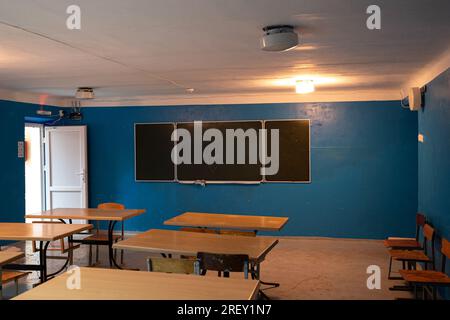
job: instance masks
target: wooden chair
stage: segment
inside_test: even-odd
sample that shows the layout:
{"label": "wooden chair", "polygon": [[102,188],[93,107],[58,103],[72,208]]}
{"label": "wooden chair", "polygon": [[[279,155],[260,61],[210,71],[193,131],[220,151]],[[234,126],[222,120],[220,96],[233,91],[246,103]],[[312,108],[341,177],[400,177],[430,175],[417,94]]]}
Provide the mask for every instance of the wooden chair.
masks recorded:
{"label": "wooden chair", "polygon": [[230,272],[244,272],[244,278],[248,280],[249,266],[249,259],[248,255],[236,254],[221,254],[202,252],[197,253],[197,258],[199,262],[199,268],[200,274],[205,275],[208,270],[217,271],[220,277],[223,271],[224,277],[229,277]]}
{"label": "wooden chair", "polygon": [[[416,213],[416,231],[415,238],[406,238],[392,237],[388,237],[384,242],[385,247],[392,249],[401,250],[417,250],[422,249],[420,242],[419,243],[420,232],[426,222],[426,219],[424,215],[420,213]],[[391,255],[389,263],[389,269],[391,271],[393,260]],[[402,267],[405,268],[404,262]]]}
{"label": "wooden chair", "polygon": [[424,288],[430,287],[432,292],[433,299],[436,299],[437,297],[436,291],[437,287],[450,287],[450,277],[446,273],[446,258],[450,258],[450,243],[447,239],[442,239],[442,244],[441,251],[442,255],[441,264],[441,271],[425,270],[401,270],[399,271],[403,279],[412,285],[413,285],[415,294],[417,299],[417,287],[422,287],[423,297],[425,300],[425,295],[426,289]]}
{"label": "wooden chair", "polygon": [[393,249],[401,249],[408,250],[421,249],[421,246],[419,242],[420,231],[426,223],[426,219],[424,215],[420,213],[416,213],[416,231],[415,238],[407,238],[391,237],[387,238],[384,242],[385,247]]}
{"label": "wooden chair", "polygon": [[[402,261],[404,267],[406,262],[409,269],[415,268],[418,262],[424,264],[426,270],[429,264],[431,264],[434,270],[434,263],[435,259],[434,248],[435,230],[429,224],[425,224],[423,228],[423,244],[422,246],[423,250],[407,250],[391,249],[389,252],[391,259],[399,261]],[[391,269],[390,267],[388,274],[388,279],[398,279],[398,277],[391,277]],[[431,248],[431,258],[427,256],[428,247],[428,243]],[[402,268],[405,269],[405,267]]]}
{"label": "wooden chair", "polygon": [[[85,240],[102,241],[108,241],[108,234],[106,230],[100,230],[99,221],[96,221],[96,228],[93,234],[85,238]],[[114,203],[102,203],[97,206],[98,209],[109,210],[124,210],[125,208],[124,204]],[[113,242],[117,242],[119,240],[124,240],[124,224],[122,221],[121,226],[121,234],[113,234]],[[89,265],[92,265],[92,243],[89,246]],[[96,248],[96,264],[99,260],[99,246],[97,243]],[[121,264],[123,264],[124,256],[124,252],[125,251],[121,250]],[[114,249],[114,255],[116,258],[117,251],[118,250]]]}
{"label": "wooden chair", "polygon": [[[52,242],[48,247],[47,251],[54,252],[58,252],[62,255],[47,255],[47,259],[59,260],[64,259],[69,259],[69,264],[72,265],[73,263],[73,251],[80,248],[80,244],[74,244],[68,241],[68,238],[63,238],[58,241]],[[44,220],[40,221],[34,221],[31,223],[50,224],[59,224],[64,222],[58,221],[47,221]],[[36,241],[32,241],[32,253],[39,252],[36,245]],[[68,257],[61,256],[68,253]],[[67,244],[66,246],[65,239],[67,239]],[[54,244],[59,242],[59,246],[58,244]]]}
{"label": "wooden chair", "polygon": [[[0,271],[2,286],[7,283],[14,281],[15,285],[15,290],[17,296],[19,293],[19,279],[20,279],[27,276],[30,272],[9,271],[8,271]],[[0,301],[3,297],[2,289],[0,286]]]}
{"label": "wooden chair", "polygon": [[148,257],[147,260],[147,267],[148,271],[153,272],[164,272],[168,273],[189,274],[199,274],[198,261],[195,259],[180,259],[168,258],[152,257]]}

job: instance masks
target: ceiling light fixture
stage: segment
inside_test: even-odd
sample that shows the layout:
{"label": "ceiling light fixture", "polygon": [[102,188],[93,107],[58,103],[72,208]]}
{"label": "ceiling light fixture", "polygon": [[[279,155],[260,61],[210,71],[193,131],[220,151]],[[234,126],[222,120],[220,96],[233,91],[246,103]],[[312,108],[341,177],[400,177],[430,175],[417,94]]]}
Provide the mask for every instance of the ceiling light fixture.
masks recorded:
{"label": "ceiling light fixture", "polygon": [[296,86],[295,86],[297,95],[298,94],[305,94],[310,93],[315,91],[315,89],[314,82],[311,80],[299,80],[297,81],[296,82]]}
{"label": "ceiling light fixture", "polygon": [[261,49],[265,51],[286,51],[295,48],[298,44],[298,34],[294,31],[294,27],[289,25],[274,25],[272,26],[268,26],[263,28],[264,34],[261,40]]}

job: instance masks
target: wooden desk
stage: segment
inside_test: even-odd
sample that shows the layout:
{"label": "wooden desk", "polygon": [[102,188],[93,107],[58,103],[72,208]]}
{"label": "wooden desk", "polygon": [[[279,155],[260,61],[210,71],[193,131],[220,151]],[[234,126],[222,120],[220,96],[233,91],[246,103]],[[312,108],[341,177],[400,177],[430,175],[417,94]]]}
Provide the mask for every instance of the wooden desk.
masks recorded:
{"label": "wooden desk", "polygon": [[247,300],[255,298],[259,288],[259,282],[254,280],[235,279],[214,277],[205,277],[194,275],[186,275],[150,272],[92,268],[80,268],[81,284],[81,289],[69,290],[66,285],[68,274],[63,274],[49,281],[14,298],[14,300]]}
{"label": "wooden desk", "polygon": [[40,213],[30,214],[26,214],[25,218],[36,219],[56,219],[65,223],[67,219],[71,225],[73,219],[78,219],[96,221],[109,221],[108,230],[108,237],[107,241],[95,240],[73,240],[73,242],[88,244],[99,244],[108,246],[109,260],[111,266],[115,266],[120,269],[121,268],[114,259],[114,255],[112,247],[114,230],[116,223],[120,221],[122,222],[131,218],[145,213],[145,209],[127,209],[121,210],[113,209],[109,210],[93,208],[59,208],[45,211]]}
{"label": "wooden desk", "polygon": [[286,217],[259,216],[245,215],[220,214],[208,213],[203,213],[187,212],[172,218],[164,222],[165,225],[208,228],[227,229],[235,229],[257,231],[280,231],[289,219]]}
{"label": "wooden desk", "polygon": [[123,221],[142,214],[146,211],[142,209],[132,209],[118,210],[114,209],[108,210],[92,208],[58,208],[56,209],[48,210],[40,213],[30,214],[25,215],[26,218],[46,219],[64,219],[62,220],[75,219],[89,220],[100,221]]}
{"label": "wooden desk", "polygon": [[278,240],[270,237],[248,237],[202,233],[187,232],[168,230],[153,229],[122,241],[120,241],[113,245],[113,248],[153,253],[174,254],[181,255],[196,256],[198,252],[204,252],[230,254],[247,254],[251,260],[258,263],[264,260],[265,255],[278,243]]}
{"label": "wooden desk", "polygon": [[17,264],[8,264],[4,266],[5,269],[16,270],[32,270],[40,272],[41,282],[47,281],[47,267],[46,265],[47,249],[50,242],[68,237],[70,238],[73,234],[88,230],[92,228],[92,225],[88,224],[78,224],[74,225],[58,224],[43,224],[21,223],[0,223],[0,240],[27,241],[40,241],[39,254],[39,265]]}

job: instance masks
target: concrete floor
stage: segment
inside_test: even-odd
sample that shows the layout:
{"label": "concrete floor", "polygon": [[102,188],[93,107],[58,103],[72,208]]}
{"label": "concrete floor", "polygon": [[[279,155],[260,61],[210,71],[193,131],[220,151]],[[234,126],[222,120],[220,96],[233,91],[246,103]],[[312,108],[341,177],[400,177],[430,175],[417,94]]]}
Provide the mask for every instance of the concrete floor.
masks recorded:
{"label": "concrete floor", "polygon": [[[338,239],[322,238],[294,237],[281,237],[279,243],[267,257],[261,265],[261,279],[265,281],[279,282],[281,287],[265,290],[266,294],[273,299],[362,299],[366,300],[381,299],[410,298],[411,296],[409,292],[390,291],[389,287],[395,284],[403,284],[403,282],[387,280],[388,260],[388,254],[381,241],[371,240]],[[145,258],[147,254],[128,251],[125,254],[125,267],[145,270]],[[369,276],[366,272],[369,265],[378,265],[381,270],[381,289],[368,290],[366,283]],[[80,266],[86,266],[88,262],[88,246],[83,246],[75,251],[74,264]],[[32,254],[30,243],[17,243],[12,246],[26,251],[26,259],[28,263],[36,262],[37,254]],[[29,290],[38,280],[37,272],[20,281],[20,291]],[[107,258],[105,247],[101,247],[99,267],[110,267],[106,264]],[[15,294],[14,284],[7,284],[4,288],[4,297],[8,298]],[[49,260],[49,272],[56,270],[62,265],[63,261]],[[232,274],[232,277],[241,277],[243,274]],[[212,272],[209,276],[216,276]],[[1,249],[6,250],[7,246]]]}

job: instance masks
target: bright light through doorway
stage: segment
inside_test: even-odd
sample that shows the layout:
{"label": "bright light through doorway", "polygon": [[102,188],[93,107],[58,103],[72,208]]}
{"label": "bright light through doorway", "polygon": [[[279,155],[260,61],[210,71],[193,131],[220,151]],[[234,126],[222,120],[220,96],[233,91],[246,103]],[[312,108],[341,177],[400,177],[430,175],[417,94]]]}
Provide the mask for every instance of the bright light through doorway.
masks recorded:
{"label": "bright light through doorway", "polygon": [[25,163],[25,193],[26,213],[40,212],[43,207],[43,196],[42,190],[43,186],[42,181],[42,146],[41,142],[42,136],[42,126],[38,125],[31,125],[27,124],[25,127],[25,142],[26,146]]}

